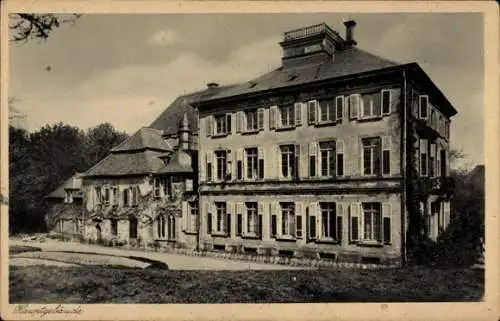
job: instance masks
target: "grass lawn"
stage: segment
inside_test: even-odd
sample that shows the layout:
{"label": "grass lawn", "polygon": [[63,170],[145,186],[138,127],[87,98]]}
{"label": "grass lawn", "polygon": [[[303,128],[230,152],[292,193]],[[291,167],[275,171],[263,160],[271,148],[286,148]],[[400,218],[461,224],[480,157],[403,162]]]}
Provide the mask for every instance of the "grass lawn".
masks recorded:
{"label": "grass lawn", "polygon": [[442,269],[416,268],[377,270],[352,270],[348,269],[330,270],[260,271],[193,271],[171,270],[147,270],[130,268],[95,266],[73,267],[35,266],[16,267],[10,266],[10,303],[210,303],[255,303],[342,302],[463,301],[479,301],[484,294],[484,272],[467,269]]}

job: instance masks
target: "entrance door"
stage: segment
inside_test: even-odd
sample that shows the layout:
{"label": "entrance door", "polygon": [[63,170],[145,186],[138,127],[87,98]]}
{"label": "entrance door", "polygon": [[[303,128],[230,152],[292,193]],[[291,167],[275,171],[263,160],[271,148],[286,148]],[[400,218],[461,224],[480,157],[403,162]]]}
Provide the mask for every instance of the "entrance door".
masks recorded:
{"label": "entrance door", "polygon": [[131,239],[133,239],[137,238],[138,230],[138,222],[136,217],[130,217],[129,220],[129,238]]}

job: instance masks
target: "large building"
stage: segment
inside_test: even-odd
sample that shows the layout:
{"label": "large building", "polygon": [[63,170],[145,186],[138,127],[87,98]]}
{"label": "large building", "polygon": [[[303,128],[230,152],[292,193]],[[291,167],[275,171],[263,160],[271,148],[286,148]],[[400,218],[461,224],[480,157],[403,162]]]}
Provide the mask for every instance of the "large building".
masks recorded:
{"label": "large building", "polygon": [[205,90],[179,97],[151,125],[140,130],[82,176],[84,233],[86,239],[117,241],[134,245],[178,247],[201,250],[332,259],[340,261],[391,263],[405,261],[408,234],[435,239],[448,224],[450,204],[449,163],[450,120],[457,112],[417,63],[399,64],[358,49],[353,36],[355,21],[347,21],[345,38],[324,23],[284,33],[282,66],[249,82],[226,86],[210,83]]}
{"label": "large building", "polygon": [[401,260],[405,254],[405,240],[412,216],[408,197],[418,203],[425,221],[423,232],[434,239],[449,221],[449,195],[447,188],[450,119],[457,111],[416,63],[400,64],[378,57],[357,48],[353,35],[354,21],[348,21],[345,40],[325,23],[287,32],[280,44],[283,49],[282,66],[258,78],[222,91],[193,103],[199,114],[199,175],[201,210],[200,247],[211,250],[237,251],[326,258],[349,261],[392,262]]}

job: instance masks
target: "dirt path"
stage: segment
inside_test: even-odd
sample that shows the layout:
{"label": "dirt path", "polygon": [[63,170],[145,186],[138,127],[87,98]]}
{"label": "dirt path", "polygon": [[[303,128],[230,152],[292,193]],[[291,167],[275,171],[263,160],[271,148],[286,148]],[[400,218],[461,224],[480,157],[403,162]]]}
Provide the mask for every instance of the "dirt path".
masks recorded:
{"label": "dirt path", "polygon": [[27,245],[39,247],[44,251],[64,251],[81,252],[125,256],[135,256],[142,257],[163,262],[168,264],[169,269],[180,270],[296,270],[301,268],[283,265],[265,264],[252,262],[234,261],[205,257],[199,257],[168,253],[149,252],[105,247],[78,243],[67,243],[49,239],[45,242],[24,242],[20,240],[14,240],[10,239],[8,245]]}

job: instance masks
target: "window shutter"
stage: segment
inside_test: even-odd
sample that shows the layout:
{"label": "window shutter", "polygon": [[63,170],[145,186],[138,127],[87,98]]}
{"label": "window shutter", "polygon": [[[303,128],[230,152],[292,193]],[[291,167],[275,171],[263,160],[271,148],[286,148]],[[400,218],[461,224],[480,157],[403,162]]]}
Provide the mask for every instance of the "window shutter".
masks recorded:
{"label": "window shutter", "polygon": [[301,202],[295,202],[295,220],[296,218],[295,227],[295,236],[298,238],[302,238],[303,236],[303,226],[302,222],[303,208],[303,203]]}
{"label": "window shutter", "polygon": [[243,129],[242,126],[243,126],[243,122],[244,112],[242,111],[238,111],[236,114],[236,133],[241,133]]}
{"label": "window shutter", "polygon": [[280,204],[278,202],[274,202],[276,203],[275,208],[276,208],[277,226],[277,235],[278,237],[282,236],[282,213]]}
{"label": "window shutter", "polygon": [[338,241],[340,241],[342,236],[342,227],[343,207],[343,203],[337,202],[336,205],[336,228],[336,232],[335,230],[336,235],[335,239]]}
{"label": "window shutter", "polygon": [[437,162],[436,159],[436,144],[431,143],[430,146],[430,157],[432,157],[428,159],[432,160],[431,159],[434,161],[429,163],[432,168],[433,169],[429,171],[434,174],[435,177],[436,175]]}
{"label": "window shutter", "polygon": [[[421,176],[427,176],[428,172],[428,144],[426,139],[420,139],[420,150],[419,148],[420,154],[420,172]],[[422,154],[426,154],[426,159],[424,159],[422,158]]]}
{"label": "window shutter", "polygon": [[239,180],[243,179],[243,150],[241,149],[236,149],[236,160],[235,165],[236,163],[235,175],[235,179]]}
{"label": "window shutter", "polygon": [[383,235],[383,242],[387,244],[392,242],[391,241],[391,204],[389,203],[383,203],[382,206],[383,222],[382,227],[382,231],[381,235]]}
{"label": "window shutter", "polygon": [[225,232],[227,236],[231,236],[231,212],[227,212],[229,213],[226,213],[225,224],[224,229],[225,227]]}
{"label": "window shutter", "polygon": [[360,204],[358,203],[351,203],[350,207],[349,228],[349,238],[351,242],[355,242],[359,241],[360,235],[360,217],[359,219],[360,212],[359,214]]}
{"label": "window shutter", "polygon": [[275,202],[271,202],[269,203],[270,209],[270,213],[271,221],[270,219],[271,224],[270,228],[271,232],[271,238],[276,238],[277,234],[278,227],[277,216],[276,208],[276,204]]}
{"label": "window shutter", "polygon": [[440,149],[436,144],[436,176],[439,177],[441,176],[441,154]]}
{"label": "window shutter", "polygon": [[264,108],[259,108],[258,111],[258,129],[260,130],[264,130]]}
{"label": "window shutter", "polygon": [[336,170],[336,175],[339,176],[343,176],[344,174],[344,163],[345,159],[344,148],[344,141],[342,140],[337,140],[336,143],[336,153],[337,157],[336,162],[337,167]]}
{"label": "window shutter", "polygon": [[390,158],[391,152],[392,147],[391,136],[382,136],[382,174],[385,175],[390,175],[391,171],[391,162]]}
{"label": "window shutter", "polygon": [[294,145],[294,151],[295,155],[294,162],[294,178],[295,180],[299,180],[300,178],[300,145],[296,144],[298,145]]}
{"label": "window shutter", "polygon": [[295,124],[297,126],[301,126],[302,124],[302,103],[299,102],[294,104]]}
{"label": "window shutter", "polygon": [[207,229],[207,234],[210,235],[212,231],[212,218],[211,207],[209,202],[205,203],[205,211],[207,219],[206,227]]}
{"label": "window shutter", "polygon": [[337,96],[336,99],[336,121],[340,121],[341,122],[343,117],[344,103],[344,97],[342,96]]}
{"label": "window shutter", "polygon": [[381,112],[382,115],[386,115],[390,114],[391,106],[391,91],[386,89],[382,89],[384,90],[381,90],[380,98]]}
{"label": "window shutter", "polygon": [[187,201],[182,201],[182,227],[183,231],[187,231],[189,230],[188,221],[188,205]]}
{"label": "window shutter", "polygon": [[317,117],[318,119],[317,112],[317,101],[313,100],[314,101],[310,101],[307,103],[308,123],[309,125],[313,125],[317,123]]}
{"label": "window shutter", "polygon": [[269,112],[270,112],[269,116],[269,120],[270,124],[269,125],[270,129],[276,129],[277,125],[277,106],[271,106]]}
{"label": "window shutter", "polygon": [[359,119],[360,105],[361,98],[359,94],[351,94],[349,98],[349,103],[350,119]]}
{"label": "window shutter", "polygon": [[308,238],[313,240],[318,238],[318,233],[317,214],[318,216],[317,209],[317,202],[313,202],[309,204],[309,215]]}
{"label": "window shutter", "polygon": [[419,118],[422,119],[427,119],[428,117],[428,112],[429,112],[428,108],[429,103],[428,102],[428,96],[424,95],[420,95],[418,99],[419,99]]}
{"label": "window shutter", "polygon": [[265,175],[265,151],[264,147],[258,147],[258,175],[259,179],[264,179]]}
{"label": "window shutter", "polygon": [[229,113],[225,115],[226,123],[226,130],[228,134],[231,134],[232,130],[232,114]]}
{"label": "window shutter", "polygon": [[214,116],[210,115],[206,117],[206,133],[207,137],[209,137],[213,135],[213,117]]}
{"label": "window shutter", "polygon": [[236,206],[237,207],[236,212],[242,216],[242,233],[243,235],[247,234],[248,230],[247,229],[247,214],[245,210],[246,209],[245,204],[240,202],[241,203],[237,203]]}
{"label": "window shutter", "polygon": [[447,201],[443,203],[444,211],[444,227],[442,228],[446,229],[450,221],[450,202],[447,202]]}
{"label": "window shutter", "polygon": [[237,216],[236,214],[237,219],[236,232],[236,236],[240,236],[242,235],[243,227],[243,215],[237,212]]}
{"label": "window shutter", "polygon": [[317,164],[318,160],[318,146],[317,142],[312,142],[310,143],[309,144],[309,175],[310,177],[314,177],[318,176],[318,168]]}

